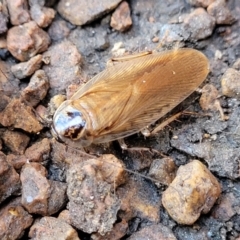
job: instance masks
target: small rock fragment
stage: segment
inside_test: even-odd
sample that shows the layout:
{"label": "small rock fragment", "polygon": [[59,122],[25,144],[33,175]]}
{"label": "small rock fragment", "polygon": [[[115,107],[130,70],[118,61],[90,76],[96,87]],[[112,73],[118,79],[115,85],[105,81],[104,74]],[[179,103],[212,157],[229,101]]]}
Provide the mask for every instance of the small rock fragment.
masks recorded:
{"label": "small rock fragment", "polygon": [[46,138],[45,138],[40,141],[34,144],[25,151],[25,156],[27,157],[28,161],[33,162],[42,162],[47,160],[49,156],[50,150],[50,140]]}
{"label": "small rock fragment", "polygon": [[195,160],[183,166],[179,167],[176,177],[167,189],[163,194],[162,199],[162,203],[168,212],[171,217],[180,224],[184,224],[189,225],[193,224],[199,217],[201,213],[208,213],[221,193],[221,189],[220,185],[217,180],[206,167],[199,160]]}
{"label": "small rock fragment", "polygon": [[[113,57],[117,57],[122,56],[125,54],[126,50],[123,45],[123,42],[117,42],[117,44],[116,42],[111,50]],[[110,62],[109,60],[107,63],[107,66],[111,66],[112,64],[111,60]]]}
{"label": "small rock fragment", "polygon": [[235,19],[231,13],[231,12],[227,7],[225,1],[226,0],[218,0],[212,3],[208,6],[207,11],[210,15],[214,17],[216,21],[216,24],[232,24],[235,20]]}
{"label": "small rock fragment", "polygon": [[74,94],[74,92],[75,94],[80,86],[76,84],[71,84],[67,87],[66,92],[67,99],[70,99]]}
{"label": "small rock fragment", "polygon": [[4,142],[5,146],[6,146],[14,153],[19,154],[23,154],[30,140],[30,139],[27,135],[23,133],[18,131],[14,131],[6,130],[3,134],[2,138]]}
{"label": "small rock fragment", "polygon": [[199,40],[204,39],[210,36],[212,33],[215,26],[215,19],[211,16],[202,8],[198,8],[184,18],[184,27],[190,34],[190,35],[191,40]]}
{"label": "small rock fragment", "polygon": [[104,180],[110,184],[114,183],[114,187],[116,188],[117,187],[125,182],[124,167],[123,163],[113,155],[111,154],[104,154],[97,159],[101,162],[102,162],[101,166],[101,170]]}
{"label": "small rock fragment", "polygon": [[[79,164],[73,164],[67,172],[67,180],[68,186],[67,193],[69,200],[68,208],[70,213],[70,218],[72,225],[81,230],[88,233],[98,232],[102,235],[104,235],[112,229],[113,225],[117,218],[117,213],[120,207],[120,202],[116,195],[112,193],[117,186],[111,176],[112,170],[110,174],[107,171],[107,166],[111,167],[111,163],[105,162],[99,159],[91,159]],[[117,184],[122,180],[116,179]]]}
{"label": "small rock fragment", "polygon": [[21,239],[24,233],[25,229],[27,229],[32,224],[33,220],[32,216],[21,206],[20,198],[16,198],[6,205],[1,207],[0,212],[0,239],[4,240],[17,239]]}
{"label": "small rock fragment", "polygon": [[[1,99],[2,97],[4,95],[5,95],[11,98],[12,98],[18,94],[19,92],[19,80],[15,78],[10,69],[11,69],[11,67],[9,63],[5,62],[0,60],[0,87],[1,91],[0,92],[1,94]],[[1,101],[0,102],[0,106],[2,104],[2,98]]]}
{"label": "small rock fragment", "polygon": [[155,240],[174,240],[178,239],[176,238],[171,230],[165,226],[159,223],[153,225],[147,226],[141,229],[140,231],[133,233],[131,237],[127,238],[127,240],[144,240],[148,239]]}
{"label": "small rock fragment", "polygon": [[39,27],[44,28],[48,27],[51,23],[54,18],[56,13],[54,9],[46,7],[42,7],[36,4],[36,5],[31,6],[30,11],[32,19],[36,22]]}
{"label": "small rock fragment", "polygon": [[229,68],[223,75],[221,79],[221,83],[222,91],[223,95],[228,96],[226,97],[240,98],[240,72],[232,68]]}
{"label": "small rock fragment", "polygon": [[67,196],[66,192],[67,188],[67,185],[68,184],[57,181],[49,180],[50,188],[50,196],[48,200],[48,215],[51,215],[56,213],[63,208],[67,201]]}
{"label": "small rock fragment", "polygon": [[153,37],[152,40],[153,43],[158,43],[159,41],[159,37]]}
{"label": "small rock fragment", "polygon": [[110,24],[112,28],[113,28],[118,31],[123,32],[128,30],[132,25],[132,20],[131,18],[129,4],[125,1],[124,1],[120,3],[120,4],[117,8],[112,15]]}
{"label": "small rock fragment", "polygon": [[29,21],[30,21],[30,15],[28,9],[28,5],[27,0],[7,0],[7,4],[10,17],[11,24],[14,25],[18,25],[23,24]]}
{"label": "small rock fragment", "polygon": [[48,212],[48,200],[50,196],[50,185],[46,177],[47,172],[46,170],[41,164],[37,163],[26,163],[22,169],[20,177],[22,185],[22,199],[21,201],[23,206],[27,209],[29,213],[33,213],[42,215],[46,215]]}
{"label": "small rock fragment", "polygon": [[223,54],[220,50],[216,50],[215,53],[215,57],[214,55],[215,60],[219,60],[222,59],[223,55]]}
{"label": "small rock fragment", "polygon": [[27,159],[25,155],[20,155],[8,154],[7,157],[7,161],[13,166],[16,171],[17,169],[17,171],[21,169],[23,165],[27,162]]}
{"label": "small rock fragment", "polygon": [[3,94],[1,95],[0,108],[0,112],[4,110],[11,100],[9,97]]}
{"label": "small rock fragment", "polygon": [[128,221],[133,218],[145,219],[147,221],[154,223],[158,223],[160,219],[159,209],[160,207],[160,197],[156,194],[156,190],[153,185],[150,184],[143,180],[142,175],[138,178],[134,177],[128,179],[127,183],[121,186],[117,189],[117,193],[121,201],[121,209],[118,214],[119,218]]}
{"label": "small rock fragment", "polygon": [[226,120],[225,119],[224,113],[219,100],[218,101],[219,94],[216,88],[211,84],[206,84],[202,89],[202,93],[201,97],[199,101],[201,108],[205,111],[211,110],[214,111],[219,111],[222,120]]}
{"label": "small rock fragment", "polygon": [[36,118],[32,112],[32,108],[24,104],[18,99],[13,99],[1,113],[0,111],[0,122],[3,126],[8,127],[19,128],[27,132],[32,133],[37,133],[42,130],[42,126]]}
{"label": "small rock fragment", "polygon": [[198,7],[202,7],[206,8],[207,7],[212,3],[217,0],[187,0],[187,2],[188,2],[192,5]]}
{"label": "small rock fragment", "polygon": [[150,167],[149,174],[150,177],[155,179],[156,180],[160,183],[165,185],[169,185],[173,180],[175,178],[176,172],[176,166],[174,162],[171,158],[167,157],[160,159],[155,159],[152,163]]}
{"label": "small rock fragment", "polygon": [[29,61],[16,64],[11,67],[11,70],[15,77],[19,79],[23,79],[29,76],[30,76],[37,70],[41,67],[42,61],[42,55],[39,54],[31,58]]}
{"label": "small rock fragment", "polygon": [[58,4],[57,9],[60,15],[64,18],[70,22],[75,25],[83,25],[89,23],[93,21],[116,8],[117,6],[121,1],[122,0],[108,0],[102,1],[100,5],[96,0],[81,1],[75,0],[60,0]]}
{"label": "small rock fragment", "polygon": [[176,43],[178,44],[189,39],[191,35],[190,28],[188,29],[182,24],[171,24],[167,23],[169,24],[164,24],[161,28],[160,35],[159,33],[159,37],[161,40],[161,45],[166,46],[168,46],[174,43]]}
{"label": "small rock fragment", "polygon": [[[19,176],[15,170],[7,161],[7,159],[5,155],[1,152],[0,153],[0,203],[1,203],[10,196],[20,190],[20,180]],[[1,234],[1,230],[0,232]]]}
{"label": "small rock fragment", "polygon": [[50,64],[43,66],[43,69],[46,73],[49,79],[51,89],[50,94],[55,95],[60,92],[64,92],[71,83],[79,84],[79,81],[81,77],[80,72],[80,66],[82,58],[77,49],[75,45],[67,40],[50,47],[47,52],[44,53],[44,58],[50,59]]}
{"label": "small rock fragment", "polygon": [[237,70],[240,71],[240,58],[238,58],[234,63],[232,67],[232,68]]}
{"label": "small rock fragment", "polygon": [[69,224],[71,224],[70,219],[70,217],[69,210],[65,209],[63,211],[62,210],[58,216],[58,219],[60,219],[68,223]]}
{"label": "small rock fragment", "polygon": [[29,236],[31,239],[44,240],[80,240],[77,233],[75,229],[74,229],[67,223],[60,219],[59,219],[52,217],[44,217],[37,221],[36,221],[30,229]]}
{"label": "small rock fragment", "polygon": [[72,30],[68,27],[68,23],[66,21],[62,20],[55,20],[57,21],[53,21],[48,30],[48,33],[51,39],[55,41],[60,40],[65,38],[70,34],[70,30]]}
{"label": "small rock fragment", "polygon": [[111,231],[112,232],[108,232],[106,235],[103,236],[98,233],[95,233],[91,234],[91,239],[96,240],[110,240],[117,239],[115,240],[121,239],[126,235],[128,228],[129,227],[127,222],[124,220],[120,221],[122,222],[115,223]]}
{"label": "small rock fragment", "polygon": [[6,1],[1,1],[0,4],[0,34],[5,33],[8,29],[7,25],[9,16],[8,14],[7,3]]}
{"label": "small rock fragment", "polygon": [[107,36],[106,32],[100,31],[100,32],[96,34],[93,40],[94,49],[98,51],[103,51],[107,49],[110,45],[108,38],[108,34]]}
{"label": "small rock fragment", "polygon": [[89,158],[93,158],[93,156],[86,153],[86,152],[78,150],[74,148],[68,147],[67,148],[65,144],[58,142],[54,137],[51,141],[51,145],[52,149],[51,153],[51,157],[54,164],[62,168],[68,168],[70,164],[71,165],[82,162],[89,159]]}
{"label": "small rock fragment", "polygon": [[219,203],[214,209],[212,214],[215,219],[219,219],[221,221],[229,221],[231,217],[233,217],[236,213],[237,215],[237,206],[240,207],[240,204],[238,200],[233,194],[231,191],[230,193],[226,193],[222,195],[219,199],[218,203]]}
{"label": "small rock fragment", "polygon": [[31,78],[29,83],[27,87],[23,90],[21,94],[21,98],[24,102],[30,106],[34,107],[35,106],[42,100],[44,99],[46,95],[49,88],[49,83],[48,78],[47,76],[43,70],[37,70]]}
{"label": "small rock fragment", "polygon": [[7,36],[4,35],[0,36],[0,49],[2,50],[7,48],[7,44],[6,37]]}
{"label": "small rock fragment", "polygon": [[50,39],[47,33],[37,26],[37,25],[34,21],[30,21],[30,22],[9,29],[7,36],[7,45],[8,49],[14,57],[21,61],[26,61],[37,54],[46,51],[50,43]]}

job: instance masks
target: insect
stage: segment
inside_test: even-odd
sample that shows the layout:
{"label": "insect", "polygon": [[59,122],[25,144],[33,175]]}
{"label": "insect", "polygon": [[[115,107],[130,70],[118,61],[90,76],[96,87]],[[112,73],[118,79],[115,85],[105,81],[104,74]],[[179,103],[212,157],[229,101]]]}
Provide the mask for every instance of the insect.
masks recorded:
{"label": "insect", "polygon": [[95,144],[107,142],[123,138],[138,132],[159,119],[171,110],[191,94],[205,79],[209,71],[209,62],[206,56],[199,51],[187,48],[173,50],[157,53],[142,56],[125,61],[119,63],[106,69],[94,77],[86,84],[78,89],[78,91],[68,100],[62,103],[55,113],[53,118],[52,131],[54,136],[71,146],[84,147],[93,143]]}

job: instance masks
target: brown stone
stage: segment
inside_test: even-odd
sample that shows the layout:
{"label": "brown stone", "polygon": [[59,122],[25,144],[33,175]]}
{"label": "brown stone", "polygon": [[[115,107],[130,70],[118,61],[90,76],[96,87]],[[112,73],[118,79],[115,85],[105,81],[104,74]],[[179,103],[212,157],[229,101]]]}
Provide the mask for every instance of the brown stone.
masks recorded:
{"label": "brown stone", "polygon": [[45,240],[80,240],[77,233],[75,229],[73,229],[70,225],[63,221],[63,220],[52,217],[44,217],[39,220],[35,222],[33,226],[31,228],[29,233],[29,237],[32,239]]}
{"label": "brown stone", "polygon": [[202,8],[197,8],[191,13],[186,16],[184,20],[184,27],[190,34],[192,40],[199,40],[204,39],[210,36],[212,33],[215,26],[215,19],[211,16]]}
{"label": "brown stone", "polygon": [[67,99],[69,99],[75,94],[73,93],[77,93],[76,92],[80,86],[76,84],[70,84],[67,89],[66,92]]}
{"label": "brown stone", "polygon": [[55,16],[56,12],[54,9],[46,7],[42,7],[38,5],[33,5],[32,7],[31,5],[30,11],[32,19],[37,23],[39,27],[44,28],[48,27],[51,23]]}
{"label": "brown stone", "polygon": [[48,200],[50,196],[50,185],[46,177],[47,172],[46,171],[46,170],[41,164],[37,163],[26,163],[22,169],[20,176],[21,181],[22,185],[22,201],[21,199],[22,204],[27,210],[29,213],[33,213],[42,215],[46,215],[48,212]]}
{"label": "brown stone", "polygon": [[29,22],[19,26],[13,27],[8,31],[7,38],[7,45],[8,49],[14,57],[21,61],[26,61],[37,54],[46,51],[50,43],[50,39],[48,35],[45,31],[38,27],[36,23],[33,21]]}
{"label": "brown stone", "polygon": [[29,83],[27,87],[23,90],[21,94],[21,98],[24,102],[30,106],[34,107],[35,106],[42,100],[44,99],[46,95],[49,88],[49,83],[48,78],[47,76],[43,70],[37,70],[31,78]]}
{"label": "brown stone", "polygon": [[44,58],[50,59],[50,64],[43,66],[43,70],[45,71],[48,76],[52,94],[56,96],[56,93],[63,93],[71,83],[79,84],[81,76],[80,73],[80,66],[82,58],[75,45],[67,40],[60,43],[50,47],[47,52],[44,53]]}
{"label": "brown stone", "polygon": [[27,146],[30,140],[30,139],[27,135],[23,133],[18,131],[13,131],[7,130],[3,133],[3,137],[2,138],[4,142],[5,146],[7,146],[13,153],[18,154],[22,154],[24,153]]}
{"label": "brown stone", "polygon": [[[109,165],[108,164],[99,159],[91,159],[79,164],[75,164],[71,165],[67,173],[67,180],[68,188],[67,192],[69,200],[68,208],[70,213],[70,218],[72,225],[81,230],[88,233],[99,232],[102,236],[111,230],[117,217],[117,213],[120,207],[120,202],[116,195],[112,193],[115,187],[114,183],[114,179],[112,179],[111,175],[107,174],[106,169],[103,164]],[[116,179],[117,184],[120,180]]]}
{"label": "brown stone", "polygon": [[2,206],[0,210],[0,239],[4,240],[17,239],[21,239],[26,229],[32,224],[33,220],[32,216],[21,206],[21,202],[20,198],[16,198],[6,205]]}
{"label": "brown stone", "polygon": [[177,239],[174,235],[172,231],[167,227],[159,223],[160,224],[158,224],[147,226],[141,229],[140,231],[133,233],[131,237],[127,238],[127,240],[143,240],[147,239],[156,240],[175,240]]}
{"label": "brown stone", "polygon": [[221,187],[217,180],[206,167],[199,160],[194,160],[184,166],[179,167],[176,178],[174,180],[163,194],[162,199],[162,203],[168,212],[171,217],[180,224],[184,224],[189,225],[193,224],[199,217],[201,213],[208,213],[221,193]]}
{"label": "brown stone", "polygon": [[240,204],[239,203],[238,199],[234,196],[232,192],[230,193],[226,193],[222,195],[219,199],[218,204],[214,209],[212,215],[215,219],[217,219],[221,221],[229,221],[234,215],[239,213],[237,210],[236,206]]}
{"label": "brown stone", "polygon": [[240,71],[240,58],[238,58],[234,63],[232,67],[234,69]]}
{"label": "brown stone", "polygon": [[19,176],[13,167],[7,162],[6,157],[1,151],[0,154],[0,203],[4,201],[7,198],[20,190],[20,181]]}
{"label": "brown stone", "polygon": [[39,54],[31,58],[29,61],[16,64],[11,67],[11,70],[15,77],[19,79],[23,79],[29,76],[30,76],[37,70],[41,67],[42,63],[42,55]]}
{"label": "brown stone", "polygon": [[219,96],[218,90],[211,84],[206,84],[202,89],[202,93],[201,97],[199,101],[201,108],[205,111],[211,110],[214,111],[219,111],[222,120],[226,120],[225,119],[224,113],[219,100],[218,98]]}
{"label": "brown stone", "polygon": [[27,161],[28,160],[26,156],[24,155],[20,155],[8,154],[7,157],[7,161],[13,166],[16,171],[17,169],[17,171],[21,169],[22,167]]}
{"label": "brown stone", "polygon": [[4,110],[11,100],[9,97],[3,94],[1,96],[0,108],[0,112]]}
{"label": "brown stone", "polygon": [[198,7],[202,7],[206,8],[207,7],[212,3],[217,0],[187,0],[187,2],[188,2],[192,5]]}
{"label": "brown stone", "polygon": [[8,27],[7,28],[8,20],[9,16],[7,6],[7,1],[1,1],[0,4],[0,34],[5,33],[7,31]]}
{"label": "brown stone", "polygon": [[121,239],[125,236],[129,227],[128,223],[124,220],[120,221],[122,222],[115,223],[111,231],[106,234],[103,237],[101,234],[97,233],[93,233],[91,236],[92,239],[97,240],[108,240],[117,239],[115,240]]}
{"label": "brown stone", "polygon": [[54,21],[53,21],[48,30],[48,33],[51,39],[57,41],[55,40],[60,40],[66,38],[70,33],[70,28],[68,27],[68,23],[64,20],[60,20],[62,19]]}
{"label": "brown stone", "polygon": [[[2,96],[5,95],[12,98],[18,94],[19,92],[19,80],[15,78],[10,69],[11,69],[11,65],[8,63],[0,60],[0,90],[1,98],[0,105],[2,105]],[[2,110],[1,108],[0,112]]]}
{"label": "brown stone", "polygon": [[112,15],[110,24],[112,28],[113,28],[118,31],[123,32],[128,30],[132,25],[131,13],[130,11],[129,4],[125,1],[124,1],[120,3],[120,4],[117,8]]}
{"label": "brown stone", "polygon": [[240,98],[240,72],[232,68],[228,68],[226,72],[223,75],[221,79],[221,84],[223,96],[224,95],[228,97]]}
{"label": "brown stone", "polygon": [[43,128],[33,113],[31,107],[27,106],[18,99],[13,99],[7,106],[0,114],[0,122],[3,126],[8,127],[19,128],[27,132],[33,133],[37,133]]}
{"label": "brown stone", "polygon": [[50,188],[50,196],[48,200],[48,215],[51,215],[56,213],[63,208],[67,201],[67,196],[66,192],[67,188],[67,184],[65,183],[60,182],[51,180],[49,180]]}
{"label": "brown stone", "polygon": [[101,1],[101,4],[96,0],[81,1],[75,0],[60,0],[58,4],[58,5],[57,9],[61,16],[73,24],[78,25],[83,25],[89,23],[93,21],[116,8],[119,3],[122,1],[120,0],[107,0]]}
{"label": "brown stone", "polygon": [[155,159],[152,163],[149,172],[149,176],[155,180],[157,180],[157,183],[162,183],[160,184],[168,185],[172,182],[176,175],[176,166],[174,162],[171,158],[166,157],[161,159]]}
{"label": "brown stone", "polygon": [[210,15],[214,17],[216,21],[216,24],[232,24],[235,20],[235,19],[232,14],[230,10],[227,8],[225,0],[218,0],[216,1],[215,1],[208,6],[207,11]]}
{"label": "brown stone", "polygon": [[34,144],[26,150],[25,155],[28,160],[28,161],[33,162],[41,162],[45,161],[49,158],[50,148],[50,140],[46,138],[45,138],[40,141]]}
{"label": "brown stone", "polygon": [[62,211],[61,211],[58,217],[60,219],[68,223],[69,224],[71,224],[70,217],[70,215],[69,210],[65,209]]}
{"label": "brown stone", "polygon": [[30,15],[29,13],[27,0],[7,0],[7,4],[10,17],[11,24],[14,25],[18,25],[23,24],[29,21],[30,21]]}
{"label": "brown stone", "polygon": [[143,179],[142,176],[137,177],[137,173],[134,177],[127,179],[127,183],[121,186],[117,189],[117,194],[121,200],[121,210],[118,215],[122,219],[128,222],[130,219],[135,218],[145,219],[147,221],[155,223],[158,223],[160,219],[159,211],[160,205],[160,198],[156,194]]}

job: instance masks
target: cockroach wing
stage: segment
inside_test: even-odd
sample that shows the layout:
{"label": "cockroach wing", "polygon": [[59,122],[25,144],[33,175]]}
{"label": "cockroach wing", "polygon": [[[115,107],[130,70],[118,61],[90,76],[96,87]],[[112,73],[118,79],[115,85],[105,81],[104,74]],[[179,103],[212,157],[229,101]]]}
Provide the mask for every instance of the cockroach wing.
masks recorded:
{"label": "cockroach wing", "polygon": [[99,74],[73,95],[72,100],[88,98],[95,102],[94,105],[98,112],[96,121],[101,122],[102,127],[95,136],[94,143],[98,143],[110,141],[130,135],[139,131],[145,127],[159,119],[176,106],[192,93],[205,79],[209,71],[209,63],[207,58],[199,51],[185,48],[183,49],[173,50],[141,57],[128,61],[120,63],[112,67],[108,68]]}

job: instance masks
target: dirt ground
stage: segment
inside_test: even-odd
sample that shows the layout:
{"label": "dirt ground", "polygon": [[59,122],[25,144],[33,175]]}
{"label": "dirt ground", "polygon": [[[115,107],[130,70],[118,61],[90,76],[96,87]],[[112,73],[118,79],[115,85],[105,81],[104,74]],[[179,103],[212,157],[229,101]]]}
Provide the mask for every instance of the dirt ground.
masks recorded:
{"label": "dirt ground", "polygon": [[[84,10],[90,18],[81,24],[77,23],[77,14],[63,11],[60,3],[65,1],[51,1],[44,5],[56,11],[49,24],[40,26],[48,36],[43,37],[46,47],[36,53],[28,49],[24,55],[14,50],[17,41],[27,41],[21,38],[19,34],[10,38],[10,28],[26,23],[13,24],[13,19],[9,20],[7,28],[0,36],[1,77],[0,88],[0,160],[8,164],[8,175],[4,175],[7,170],[0,170],[1,185],[11,178],[10,184],[0,188],[0,219],[1,239],[61,239],[44,224],[44,220],[57,229],[62,228],[64,233],[71,232],[71,238],[62,235],[63,239],[173,239],[187,240],[208,239],[216,240],[229,239],[240,239],[240,62],[240,0],[221,1],[153,0],[129,0],[131,25],[125,11],[116,16],[117,26],[110,26],[111,19],[118,4],[111,8],[111,4],[106,2],[105,10],[94,16],[101,4],[96,2],[96,12],[87,2]],[[71,95],[79,84],[83,84],[106,68],[107,62],[116,55],[128,54],[149,51],[175,49],[181,47],[187,47],[197,49],[206,55],[210,63],[210,73],[198,90],[157,123],[152,128],[178,112],[185,111],[155,135],[146,137],[139,133],[126,138],[125,142],[129,148],[147,148],[151,151],[140,150],[136,151],[122,150],[118,142],[93,146],[86,149],[92,156],[83,154],[78,150],[58,142],[52,138],[49,125],[52,120],[52,106],[62,99],[50,100],[57,94]],[[182,177],[179,166],[189,166],[196,161],[201,165],[189,167],[184,174],[193,179],[186,190],[181,190],[183,183],[174,186],[187,198],[187,189],[191,189],[193,182],[197,184],[195,188],[197,197],[189,202],[189,208],[183,211],[184,204],[173,201],[174,217],[164,203],[165,193],[172,181]],[[14,65],[31,60],[40,52],[42,60],[34,59],[39,68],[32,85],[28,84],[33,73],[20,77]],[[7,231],[6,211],[23,205],[20,221],[11,217],[11,229],[17,228],[18,221],[30,222],[25,226],[20,227],[19,233],[11,236]],[[102,206],[95,209],[86,198],[91,192],[95,206]],[[210,2],[221,2],[215,9],[207,8]],[[30,195],[37,198],[36,202],[28,200]],[[188,215],[197,216],[193,221],[188,219]],[[53,222],[57,219],[65,220],[65,223]],[[33,9],[34,1],[29,1],[30,8]],[[111,167],[103,164],[104,160],[110,163]],[[121,26],[121,16],[126,26]],[[157,170],[165,177],[157,176]],[[34,32],[34,25],[28,32]],[[211,186],[207,191],[206,182]],[[207,175],[200,175],[201,170]],[[220,18],[226,14],[226,19]],[[67,221],[69,230],[65,225]]]}

